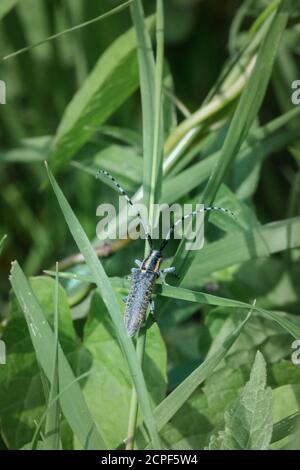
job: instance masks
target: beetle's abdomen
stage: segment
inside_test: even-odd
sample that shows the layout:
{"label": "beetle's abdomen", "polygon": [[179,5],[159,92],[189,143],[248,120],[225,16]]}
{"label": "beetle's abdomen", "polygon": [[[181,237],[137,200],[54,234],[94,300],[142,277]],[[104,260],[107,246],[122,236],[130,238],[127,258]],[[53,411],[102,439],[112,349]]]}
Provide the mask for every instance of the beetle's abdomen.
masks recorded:
{"label": "beetle's abdomen", "polygon": [[141,270],[137,270],[132,275],[132,285],[126,301],[125,315],[124,317],[125,323],[129,336],[133,336],[140,328],[144,320],[148,306],[151,300],[154,285],[157,278],[157,273],[153,272],[142,272]]}

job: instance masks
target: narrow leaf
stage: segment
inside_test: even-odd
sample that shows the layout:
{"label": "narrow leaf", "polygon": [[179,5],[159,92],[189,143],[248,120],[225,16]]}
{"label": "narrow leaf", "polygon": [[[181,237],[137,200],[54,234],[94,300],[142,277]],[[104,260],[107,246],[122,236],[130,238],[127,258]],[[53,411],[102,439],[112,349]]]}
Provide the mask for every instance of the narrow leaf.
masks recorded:
{"label": "narrow leaf", "polygon": [[208,358],[198,367],[171,393],[159,404],[154,413],[159,431],[171,419],[196,389],[203,382],[209,377],[239,336],[243,328],[250,317],[252,310],[251,310],[245,319],[223,342],[216,352]]}
{"label": "narrow leaf", "polygon": [[[32,342],[36,352],[37,358],[50,382],[52,380],[53,370],[53,362],[49,356],[49,351],[53,351],[54,339],[54,335],[36,298],[25,276],[17,262],[13,262],[10,279],[14,291],[25,316]],[[59,365],[59,385],[60,389],[64,389],[68,387],[70,383],[74,383],[69,388],[67,395],[62,395],[60,399],[61,408],[72,429],[84,448],[98,450],[105,449],[105,445],[103,440],[99,433],[86,405],[83,395],[70,366],[60,346],[59,347],[58,359]]]}
{"label": "narrow leaf", "polygon": [[137,393],[144,419],[156,449],[160,447],[157,431],[148,393],[142,371],[139,363],[131,340],[128,336],[123,320],[119,305],[111,284],[91,244],[56,181],[50,170],[48,168],[48,175],[55,194],[71,233],[86,261],[94,278],[94,281],[98,288],[101,296],[105,304],[114,324],[120,345],[127,361],[131,376],[136,388]]}
{"label": "narrow leaf", "polygon": [[45,427],[45,440],[43,444],[44,449],[55,450],[60,450],[59,425],[60,409],[58,400],[51,406],[50,404],[59,392],[59,368],[58,359],[59,351],[58,347],[59,343],[58,332],[58,298],[59,292],[58,288],[59,284],[58,277],[58,266],[56,262],[55,292],[54,293],[54,333],[53,356],[53,366],[52,379],[50,385],[50,390],[48,402],[48,410]]}
{"label": "narrow leaf", "polygon": [[4,244],[5,240],[7,237],[7,235],[5,235],[1,238],[0,243],[0,254],[1,254]]}
{"label": "narrow leaf", "polygon": [[143,160],[144,164],[143,171],[144,178],[143,191],[144,203],[148,208],[150,197],[150,191],[152,168],[153,146],[154,137],[155,95],[155,68],[153,51],[150,37],[145,24],[143,8],[141,0],[136,0],[130,7],[131,15],[135,30],[137,45],[137,49],[139,68],[140,85],[142,105],[143,139]]}
{"label": "narrow leaf", "polygon": [[247,309],[251,308],[265,317],[271,319],[280,325],[285,330],[295,338],[298,339],[300,336],[300,327],[291,321],[285,316],[275,312],[261,308],[256,305],[251,306],[250,304],[236,300],[224,298],[213,295],[181,288],[168,286],[165,286],[160,293],[163,296],[200,303],[201,304],[206,304],[226,307]]}

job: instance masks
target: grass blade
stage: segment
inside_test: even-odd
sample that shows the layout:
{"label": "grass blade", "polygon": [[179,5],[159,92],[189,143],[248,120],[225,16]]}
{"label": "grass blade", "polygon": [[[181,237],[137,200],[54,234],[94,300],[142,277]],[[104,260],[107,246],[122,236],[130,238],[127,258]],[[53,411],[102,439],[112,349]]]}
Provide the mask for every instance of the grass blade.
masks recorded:
{"label": "grass blade", "polygon": [[[204,129],[212,121],[218,120],[218,115],[225,107],[224,96],[219,96],[219,90],[223,88],[222,83],[223,79],[230,82],[229,86],[226,86],[226,102],[230,95],[232,100],[239,95],[248,79],[245,73],[240,73],[241,60],[240,59],[231,63],[226,73],[221,75],[220,81],[213,88],[203,106],[195,113],[197,116],[191,124],[192,129],[183,122],[184,131],[191,130],[186,134],[182,131],[181,124],[174,129],[167,140],[164,149],[166,156],[163,163],[163,174],[168,174],[175,166],[186,150],[199,132],[199,126]],[[251,53],[247,55],[245,64],[250,72],[253,54],[265,33],[266,28],[264,24],[254,42],[250,44]],[[132,198],[133,202],[137,203],[142,199],[144,188],[140,187]],[[124,215],[121,210],[117,224],[122,220]],[[124,225],[120,222],[121,231],[124,231]],[[113,227],[116,222],[115,218],[112,222]],[[150,141],[148,149],[153,145]],[[197,128],[193,128],[196,124]],[[94,241],[97,245],[97,240]]]}
{"label": "grass blade", "polygon": [[119,342],[128,364],[132,379],[136,389],[143,416],[156,450],[160,447],[159,438],[157,432],[154,418],[144,378],[131,340],[127,335],[120,308],[115,295],[111,284],[91,244],[56,181],[50,170],[48,168],[48,174],[51,184],[71,233],[79,249],[85,258],[86,262],[90,269],[97,287],[115,326],[116,332]]}
{"label": "grass blade", "polygon": [[[3,57],[2,60],[7,60],[11,58],[26,52],[34,48],[53,40],[72,32],[76,31],[97,22],[107,18],[121,11],[130,5],[134,0],[128,0],[122,4],[103,14],[70,28],[50,36],[34,44],[25,47],[21,49]],[[10,3],[15,3],[20,0],[10,0]],[[1,17],[1,6],[0,8],[0,19]]]}
{"label": "grass blade", "polygon": [[225,339],[220,348],[196,369],[171,393],[167,397],[155,410],[155,417],[157,421],[159,429],[170,420],[178,410],[200,384],[210,375],[226,354],[238,337],[252,314],[252,309],[251,309],[244,321]]}
{"label": "grass blade", "polygon": [[[287,23],[289,13],[286,8],[280,7],[275,16],[259,51],[254,69],[248,81],[240,99],[227,134],[218,164],[203,194],[203,203],[210,205],[213,201],[220,185],[228,171],[234,160],[257,115],[265,95],[282,35]],[[287,4],[284,0],[283,5]]]}
{"label": "grass blade", "polygon": [[220,240],[206,245],[198,254],[184,282],[184,286],[195,285],[195,278],[199,282],[212,273],[227,267],[242,263],[251,259],[267,256],[292,248],[299,247],[300,243],[300,217],[296,217],[270,223],[245,231],[231,233]]}
{"label": "grass blade", "polygon": [[[148,208],[148,226],[152,228],[157,223],[154,220],[154,204],[158,202],[161,194],[161,186],[163,151],[163,116],[161,100],[162,96],[163,67],[164,51],[164,22],[163,5],[161,0],[157,0],[157,15],[156,30],[157,48],[155,69],[150,37],[146,29],[141,0],[132,5],[131,9],[137,37],[137,41],[139,45],[139,59],[143,122],[143,199],[144,203]],[[138,411],[137,391],[133,390],[131,400],[126,447],[127,450],[132,450],[134,446],[134,440]],[[146,329],[142,329],[137,340],[137,355],[142,366],[144,357],[146,338]],[[145,245],[145,254],[149,251],[147,242]],[[154,89],[154,96],[152,93]]]}
{"label": "grass blade", "polygon": [[297,425],[299,421],[300,417],[300,413],[294,413],[294,414],[282,419],[274,424],[272,438],[271,443],[273,443],[279,441],[283,439],[289,435],[293,434],[297,428]]}
{"label": "grass blade", "polygon": [[59,296],[58,287],[59,283],[58,278],[58,265],[56,262],[55,290],[54,295],[55,302],[54,313],[54,340],[53,363],[53,370],[49,396],[47,417],[45,427],[45,440],[43,446],[44,449],[55,450],[60,450],[59,422],[60,412],[59,402],[57,401],[51,406],[50,404],[59,392],[59,373],[58,354],[59,352],[58,347],[59,343],[58,334],[58,294]]}
{"label": "grass blade", "polygon": [[4,244],[5,240],[7,237],[6,233],[1,239],[0,242],[0,254],[1,254]]}
{"label": "grass blade", "polygon": [[165,286],[160,293],[162,296],[195,302],[202,304],[214,305],[217,306],[237,308],[248,309],[250,308],[258,312],[262,315],[274,321],[295,338],[298,339],[300,336],[300,327],[283,316],[275,312],[261,308],[257,306],[251,306],[250,304],[232,299],[224,298],[210,294],[179,288],[177,287]]}
{"label": "grass blade", "polygon": [[[45,320],[45,316],[23,272],[17,262],[13,262],[10,279],[12,286],[25,317],[37,358],[49,381],[52,381],[53,367],[53,362],[49,356],[49,351],[53,351],[54,341],[54,335],[49,325]],[[60,401],[62,410],[72,429],[84,448],[98,450],[105,449],[105,444],[94,423],[87,407],[81,390],[77,382],[70,366],[60,346],[59,347],[58,359],[59,365],[59,388],[62,389],[69,387],[69,391],[67,395],[62,395]],[[73,383],[71,387],[69,383]]]}
{"label": "grass blade", "polygon": [[141,0],[136,0],[130,7],[131,15],[135,30],[137,44],[139,68],[140,84],[142,107],[143,135],[143,176],[144,180],[143,189],[143,196],[144,204],[149,208],[151,182],[153,150],[154,146],[154,121],[153,116],[155,116],[155,66],[151,40],[146,27],[144,18],[144,14]]}
{"label": "grass blade", "polygon": [[165,424],[167,424],[170,420],[188,399],[196,389],[200,385],[211,375],[220,362],[225,356],[240,334],[243,328],[251,316],[252,308],[244,321],[226,338],[216,352],[209,357],[199,366],[172,392],[157,406],[154,412],[158,430],[161,430]]}
{"label": "grass blade", "polygon": [[[162,98],[163,69],[164,57],[164,18],[163,5],[161,0],[157,0],[157,13],[156,36],[157,49],[156,53],[155,76],[155,101],[154,132],[154,136],[152,160],[146,165],[152,168],[149,176],[150,180],[150,191],[148,204],[149,212],[149,225],[152,226],[154,222],[154,204],[158,203],[161,195],[162,172],[163,152],[163,130],[164,126],[163,121]],[[143,187],[145,192],[148,186],[148,177],[147,173],[144,173]]]}

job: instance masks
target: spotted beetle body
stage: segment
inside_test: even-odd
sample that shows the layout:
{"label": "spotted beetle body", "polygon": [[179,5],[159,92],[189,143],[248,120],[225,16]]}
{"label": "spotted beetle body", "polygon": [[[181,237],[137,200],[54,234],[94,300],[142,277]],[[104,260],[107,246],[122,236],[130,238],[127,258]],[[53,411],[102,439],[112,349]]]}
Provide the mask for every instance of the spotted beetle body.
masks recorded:
{"label": "spotted beetle body", "polygon": [[144,322],[149,304],[151,305],[153,289],[157,279],[160,274],[160,267],[162,259],[161,253],[159,251],[153,250],[147,258],[143,262],[139,268],[133,268],[132,271],[131,282],[132,282],[130,291],[126,299],[125,315],[124,316],[125,323],[129,336],[133,336],[137,333]]}
{"label": "spotted beetle body", "polygon": [[[154,314],[154,303],[152,297],[154,287],[156,282],[159,277],[164,281],[166,274],[175,273],[175,267],[171,267],[161,270],[160,267],[163,259],[162,252],[166,246],[177,224],[188,217],[195,215],[200,212],[213,211],[220,211],[233,214],[230,210],[219,207],[208,207],[195,211],[184,216],[172,225],[166,237],[162,242],[159,250],[152,249],[152,239],[145,226],[140,213],[136,213],[144,230],[150,249],[150,253],[143,261],[135,260],[139,268],[132,268],[131,273],[131,287],[128,295],[124,300],[126,304],[124,318],[126,328],[129,336],[133,336],[139,331],[145,320],[148,307],[150,306],[151,313]],[[133,203],[124,190],[115,179],[114,177],[104,170],[99,170],[96,177],[103,175],[109,178],[131,206],[133,207]]]}

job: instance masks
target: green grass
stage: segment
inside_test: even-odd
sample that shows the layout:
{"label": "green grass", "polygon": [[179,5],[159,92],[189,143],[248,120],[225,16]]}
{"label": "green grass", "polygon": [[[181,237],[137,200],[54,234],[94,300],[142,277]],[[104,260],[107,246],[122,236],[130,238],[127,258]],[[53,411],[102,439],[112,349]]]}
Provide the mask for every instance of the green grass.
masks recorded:
{"label": "green grass", "polygon": [[[58,2],[46,8],[42,1],[32,9],[34,0],[2,1],[0,9],[1,77],[9,86],[8,104],[0,108],[3,137],[0,148],[1,215],[0,268],[4,282],[0,290],[2,308],[0,334],[7,351],[6,366],[0,365],[0,449],[209,449],[299,449],[300,368],[291,361],[293,339],[300,339],[299,298],[300,221],[299,212],[299,106],[291,105],[291,84],[299,71],[299,15],[292,1],[276,0],[269,3],[244,1],[235,12],[220,5],[221,28],[207,1],[179,6],[174,2],[131,0],[111,8],[110,2]],[[174,264],[180,279],[167,278],[168,286],[158,281],[154,291],[157,325],[149,317],[137,336],[130,339],[123,323],[123,299],[131,285],[126,277],[136,258],[143,259],[150,249],[144,241],[110,240],[105,244],[95,237],[97,205],[112,202],[118,211],[117,194],[106,179],[94,178],[98,167],[111,172],[137,203],[143,201],[149,209],[149,227],[155,225],[153,203],[221,205],[234,211],[235,219],[216,213],[205,219],[205,244],[201,250],[185,251],[185,241],[170,240],[163,267]],[[121,213],[120,230],[127,234]],[[219,52],[226,38],[229,47]],[[115,219],[106,227],[111,234]]]}

